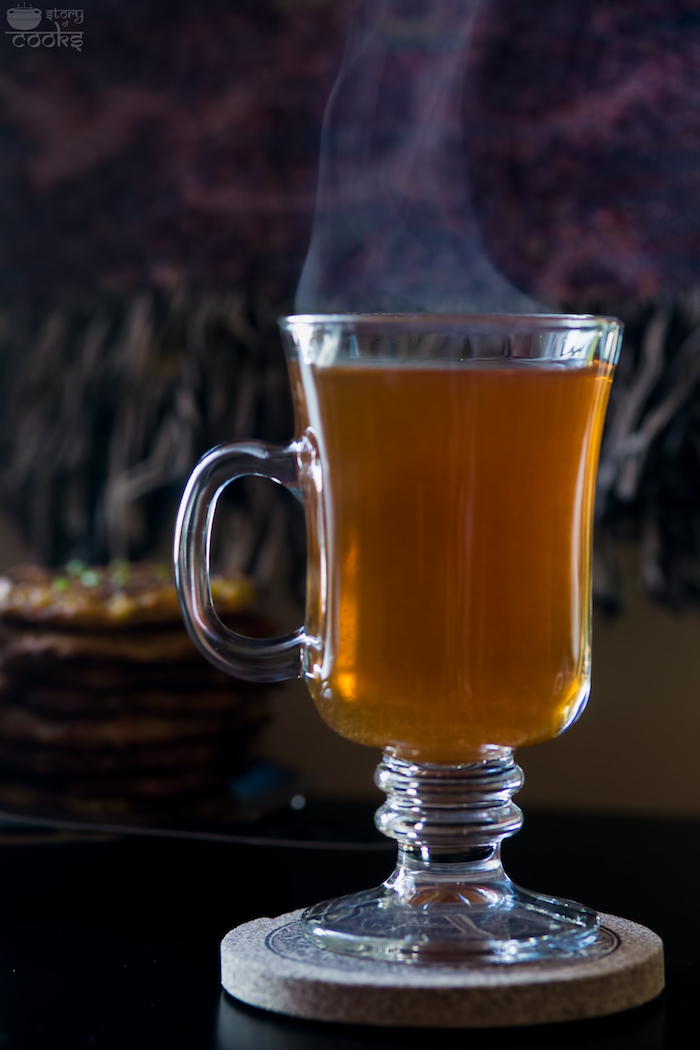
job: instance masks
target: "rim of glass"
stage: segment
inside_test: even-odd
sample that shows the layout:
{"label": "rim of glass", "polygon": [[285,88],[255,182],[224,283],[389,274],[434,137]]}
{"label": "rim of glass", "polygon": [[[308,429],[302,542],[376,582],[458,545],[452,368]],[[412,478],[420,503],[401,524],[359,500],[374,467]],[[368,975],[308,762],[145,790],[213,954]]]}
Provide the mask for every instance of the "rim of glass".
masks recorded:
{"label": "rim of glass", "polygon": [[357,328],[381,328],[388,330],[395,328],[418,330],[429,329],[434,332],[441,329],[468,328],[514,328],[533,329],[577,330],[622,328],[622,322],[612,316],[584,314],[537,314],[507,313],[499,314],[437,313],[419,312],[415,313],[355,313],[293,314],[280,317],[277,324],[284,330],[290,330],[301,325],[318,326],[327,325]]}

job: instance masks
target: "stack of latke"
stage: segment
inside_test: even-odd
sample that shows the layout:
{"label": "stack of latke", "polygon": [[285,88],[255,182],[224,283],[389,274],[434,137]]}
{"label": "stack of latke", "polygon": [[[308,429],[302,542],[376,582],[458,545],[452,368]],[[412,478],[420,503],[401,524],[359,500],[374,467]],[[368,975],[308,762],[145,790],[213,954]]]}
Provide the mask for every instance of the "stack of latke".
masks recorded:
{"label": "stack of latke", "polygon": [[[252,740],[265,718],[264,689],[234,680],[209,665],[196,651],[182,625],[171,571],[163,566],[118,564],[96,569],[74,561],[61,572],[23,566],[0,578],[0,803],[94,816],[180,811],[222,795],[227,779],[246,768]],[[247,579],[213,579],[211,586],[218,613],[240,633],[257,634],[260,624],[249,612],[253,591]]]}

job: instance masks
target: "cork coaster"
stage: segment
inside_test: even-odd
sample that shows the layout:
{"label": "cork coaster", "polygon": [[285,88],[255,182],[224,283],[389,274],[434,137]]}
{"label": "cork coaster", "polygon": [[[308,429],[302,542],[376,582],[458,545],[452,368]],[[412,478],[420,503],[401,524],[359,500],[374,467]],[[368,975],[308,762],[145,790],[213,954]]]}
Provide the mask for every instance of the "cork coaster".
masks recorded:
{"label": "cork coaster", "polygon": [[596,943],[574,958],[489,966],[415,965],[361,959],[316,948],[305,940],[299,921],[301,910],[274,918],[260,918],[233,929],[221,944],[222,985],[229,994],[249,1005],[298,1018],[378,1026],[468,1028],[519,1026],[578,1020],[603,1016],[644,1004],[657,996],[664,987],[663,945],[659,937],[645,927],[611,915],[601,915],[602,927]]}

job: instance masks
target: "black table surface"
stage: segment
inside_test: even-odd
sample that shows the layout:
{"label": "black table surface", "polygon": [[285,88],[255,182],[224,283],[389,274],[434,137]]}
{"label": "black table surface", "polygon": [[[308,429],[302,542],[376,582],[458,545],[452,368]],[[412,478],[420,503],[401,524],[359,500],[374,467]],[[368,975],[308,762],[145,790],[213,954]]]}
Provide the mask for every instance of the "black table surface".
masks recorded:
{"label": "black table surface", "polygon": [[[688,1047],[688,1028],[696,1027],[700,931],[700,910],[694,900],[700,866],[700,821],[529,813],[522,831],[505,846],[507,870],[521,885],[575,899],[652,927],[666,943],[667,990],[658,1000],[642,1008],[604,1019],[531,1028],[466,1032],[368,1028],[297,1021],[243,1007],[222,992],[219,983],[219,941],[231,927],[260,915],[274,915],[383,881],[393,865],[391,852],[321,850],[143,838],[85,838],[70,841],[6,835],[0,849],[0,1047],[78,1048],[85,1047],[172,1050],[307,1050],[394,1047],[524,1047],[635,1050]],[[372,805],[337,806],[337,820],[371,824]],[[303,819],[314,821],[313,803]],[[327,805],[322,819],[334,819]]]}

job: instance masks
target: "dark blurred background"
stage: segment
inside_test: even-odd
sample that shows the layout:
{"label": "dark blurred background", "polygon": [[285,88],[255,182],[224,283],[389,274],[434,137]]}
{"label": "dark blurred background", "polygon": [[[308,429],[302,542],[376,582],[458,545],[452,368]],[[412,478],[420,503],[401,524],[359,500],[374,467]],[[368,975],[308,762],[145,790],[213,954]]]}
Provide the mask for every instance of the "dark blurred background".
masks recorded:
{"label": "dark blurred background", "polygon": [[[66,28],[83,33],[80,48],[4,33],[0,42],[0,566],[169,557],[174,513],[185,481],[198,456],[216,442],[251,437],[282,443],[292,437],[292,413],[275,317],[293,309],[298,284],[302,308],[529,308],[615,314],[628,325],[605,437],[597,511],[593,693],[588,712],[562,739],[521,755],[528,779],[522,801],[552,807],[698,814],[700,781],[694,752],[700,724],[700,390],[700,16],[691,0],[584,0],[574,5],[491,0],[476,5],[455,0],[212,0],[202,7],[173,0],[85,0],[83,23]],[[233,488],[221,512],[216,555],[220,569],[251,573],[271,618],[285,627],[303,616],[304,534],[300,510],[275,487],[251,482]],[[261,750],[268,759],[302,769],[309,793],[369,796],[376,754],[341,740],[323,726],[299,683],[278,695]]]}

